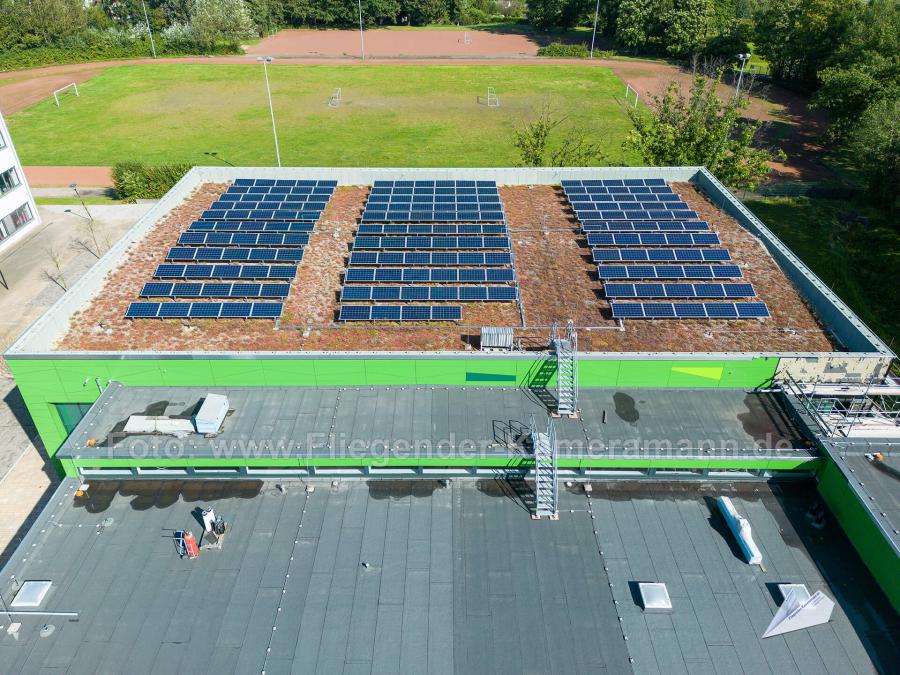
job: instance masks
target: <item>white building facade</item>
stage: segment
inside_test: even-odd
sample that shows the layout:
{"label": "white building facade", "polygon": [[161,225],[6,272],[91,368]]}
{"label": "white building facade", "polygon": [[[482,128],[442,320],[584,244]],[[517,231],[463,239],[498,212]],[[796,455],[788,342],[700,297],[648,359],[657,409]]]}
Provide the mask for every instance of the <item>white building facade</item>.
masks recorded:
{"label": "white building facade", "polygon": [[0,114],[0,250],[7,248],[16,240],[21,238],[26,231],[38,225],[40,221],[36,205],[11,139],[8,128],[2,114]]}

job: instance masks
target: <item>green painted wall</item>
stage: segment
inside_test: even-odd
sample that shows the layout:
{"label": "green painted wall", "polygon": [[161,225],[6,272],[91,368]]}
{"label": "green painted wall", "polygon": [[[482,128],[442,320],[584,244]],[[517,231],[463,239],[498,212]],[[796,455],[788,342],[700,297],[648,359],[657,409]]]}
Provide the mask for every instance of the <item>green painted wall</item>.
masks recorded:
{"label": "green painted wall", "polygon": [[[516,360],[500,357],[493,359],[326,359],[310,360],[248,359],[149,360],[129,359],[11,359],[7,361],[49,454],[54,454],[66,437],[67,433],[54,404],[95,401],[99,394],[97,379],[103,387],[110,379],[135,386],[339,386],[388,385],[514,386],[542,384],[555,387],[555,364],[544,360]],[[580,361],[579,380],[581,387],[726,387],[753,388],[770,384],[779,360],[775,357],[736,361],[639,360]]]}
{"label": "green painted wall", "polygon": [[818,474],[819,492],[865,563],[868,567],[895,609],[900,613],[900,561],[889,543],[877,526],[852,489],[838,466],[829,458],[825,462]]}

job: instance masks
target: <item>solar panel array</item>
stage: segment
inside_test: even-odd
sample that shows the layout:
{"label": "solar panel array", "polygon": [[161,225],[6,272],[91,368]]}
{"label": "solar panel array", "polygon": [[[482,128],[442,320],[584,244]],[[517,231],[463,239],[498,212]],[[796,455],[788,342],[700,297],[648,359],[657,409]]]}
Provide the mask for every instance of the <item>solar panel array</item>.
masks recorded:
{"label": "solar panel array", "polygon": [[165,264],[158,265],[154,274],[156,281],[146,282],[139,295],[143,298],[189,298],[199,300],[192,302],[132,302],[126,311],[125,318],[280,318],[283,308],[283,302],[250,302],[236,301],[252,298],[263,300],[282,300],[287,298],[310,235],[333,193],[337,181],[253,179],[238,179],[179,237],[177,245],[168,251]]}
{"label": "solar panel array", "polygon": [[201,220],[226,221],[316,221],[320,217],[332,195],[337,183],[333,180],[286,180],[264,179],[238,179],[202,215]]}
{"label": "solar panel array", "polygon": [[505,221],[503,207],[495,181],[459,181],[449,180],[427,181],[401,181],[376,181],[369,195],[362,219],[362,223],[395,222],[399,223],[456,222],[492,222],[501,223]]}
{"label": "solar panel array", "polygon": [[340,299],[342,304],[338,321],[460,321],[462,316],[462,306],[408,304],[404,305],[379,304],[391,302],[419,303],[432,302],[508,302],[518,300],[518,289],[505,214],[496,184],[492,181],[377,181],[371,191],[353,245]]}
{"label": "solar panel array", "polygon": [[[662,179],[562,180],[562,186],[586,237],[608,299],[662,298],[682,300],[695,299],[739,299],[756,297],[756,290],[749,283],[647,283],[657,280],[669,282],[730,280],[742,278],[742,273],[709,225]],[[758,302],[622,302],[610,302],[613,318],[646,319],[720,319],[763,318],[770,316],[766,304]],[[645,283],[615,283],[615,280],[637,281]]]}

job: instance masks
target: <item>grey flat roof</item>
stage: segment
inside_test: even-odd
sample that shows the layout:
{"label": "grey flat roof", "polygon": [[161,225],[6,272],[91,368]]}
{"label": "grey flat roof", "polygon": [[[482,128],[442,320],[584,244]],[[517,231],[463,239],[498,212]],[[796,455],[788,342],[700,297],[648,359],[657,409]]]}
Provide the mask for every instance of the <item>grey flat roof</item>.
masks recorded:
{"label": "grey flat roof", "polygon": [[[466,451],[492,456],[522,455],[521,439],[533,414],[542,428],[554,400],[550,391],[513,388],[439,387],[220,387],[215,389],[182,387],[129,387],[112,382],[59,451],[59,457],[170,457],[175,450],[191,456],[221,456],[225,450],[235,457],[458,456]],[[748,392],[738,389],[582,389],[579,395],[580,419],[557,419],[557,431],[563,457],[633,453],[643,447],[659,454],[683,450],[683,456],[758,456],[776,451],[803,447],[802,436],[773,394]],[[211,439],[195,433],[180,441],[161,435],[121,435],[125,422],[133,414],[190,417],[208,392],[227,395],[231,411],[220,433]]]}
{"label": "grey flat roof", "polygon": [[[822,442],[829,454],[844,474],[860,501],[900,557],[900,443],[895,439],[870,439],[865,442],[830,439]],[[865,454],[881,453],[884,458],[882,462],[866,459]]]}
{"label": "grey flat roof", "polygon": [[[2,573],[4,601],[12,599],[11,578],[54,582],[42,610],[79,612],[79,621],[21,616],[18,637],[0,631],[0,660],[7,672],[268,672],[605,673],[858,673],[888,670],[897,657],[898,621],[841,532],[832,533],[826,545],[814,543],[803,513],[816,494],[809,485],[782,486],[774,495],[765,484],[718,485],[630,483],[596,484],[590,496],[579,487],[562,491],[560,521],[532,521],[522,499],[528,488],[495,481],[453,481],[448,488],[430,481],[354,481],[274,484],[258,482],[94,482],[84,500],[72,496],[77,483],[69,478],[62,486]],[[829,624],[761,641],[760,637],[780,602],[774,583],[803,583],[834,598],[838,605]],[[170,536],[173,527],[201,530],[191,511],[210,504],[231,524],[221,551],[203,551],[197,560],[179,559]],[[738,510],[749,520],[764,558],[763,568],[742,562],[711,501],[719,491],[731,494]],[[664,581],[674,604],[671,613],[645,613],[635,602],[631,586],[638,581]],[[55,627],[50,635],[39,634],[47,622]]]}

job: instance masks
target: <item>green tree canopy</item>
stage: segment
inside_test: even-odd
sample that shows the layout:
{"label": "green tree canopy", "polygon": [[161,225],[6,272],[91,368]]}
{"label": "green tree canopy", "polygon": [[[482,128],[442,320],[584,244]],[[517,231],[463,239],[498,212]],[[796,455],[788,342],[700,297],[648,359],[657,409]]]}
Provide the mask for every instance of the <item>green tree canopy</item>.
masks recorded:
{"label": "green tree canopy", "polygon": [[784,155],[779,151],[775,153],[753,145],[760,125],[742,118],[740,113],[747,105],[746,97],[733,98],[723,103],[716,94],[717,81],[697,74],[687,97],[676,82],[670,83],[664,95],[652,98],[648,110],[635,108],[628,111],[634,126],[625,143],[626,147],[637,151],[648,164],[656,166],[705,166],[727,185],[735,188],[754,189],[769,172],[769,162]]}

